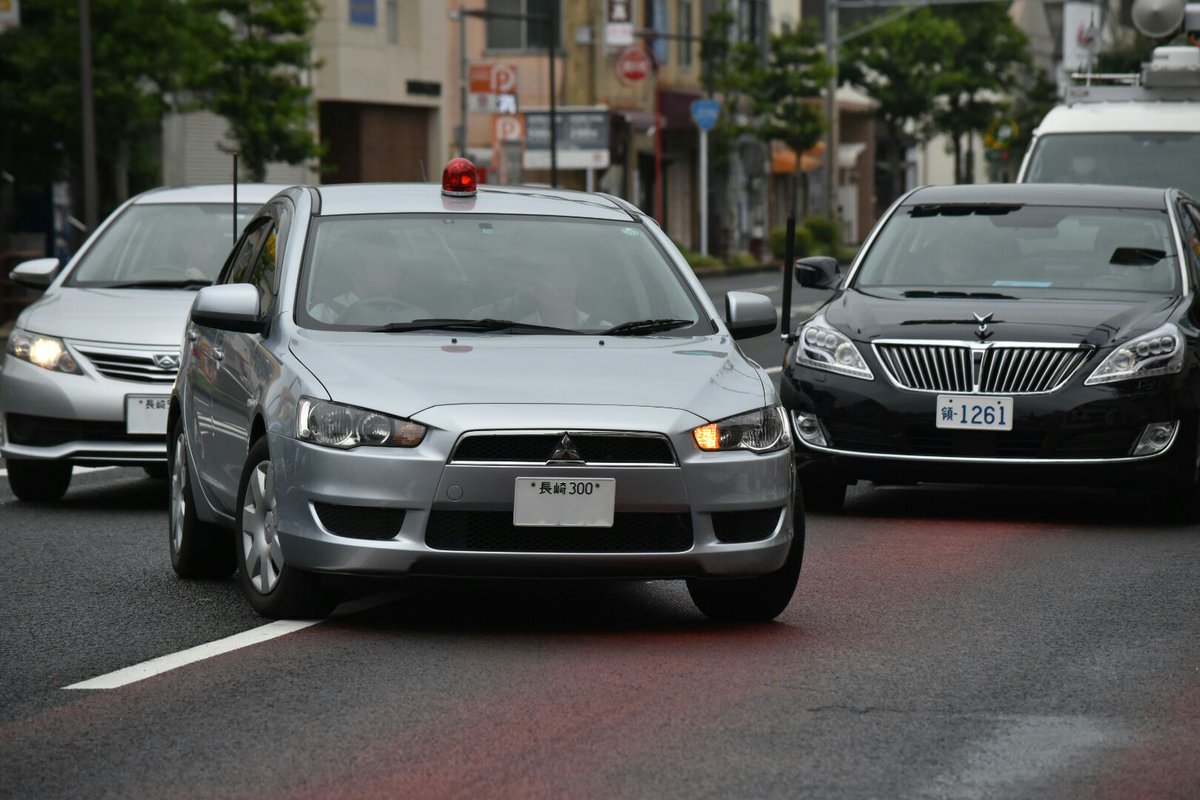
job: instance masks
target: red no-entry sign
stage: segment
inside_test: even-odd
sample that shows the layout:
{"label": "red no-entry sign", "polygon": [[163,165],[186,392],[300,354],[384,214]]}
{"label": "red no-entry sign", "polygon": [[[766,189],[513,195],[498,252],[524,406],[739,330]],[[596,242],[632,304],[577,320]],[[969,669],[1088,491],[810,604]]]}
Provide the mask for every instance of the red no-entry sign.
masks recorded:
{"label": "red no-entry sign", "polygon": [[633,84],[641,82],[651,75],[653,71],[653,63],[649,55],[641,47],[631,47],[622,51],[618,57],[616,67],[618,76],[624,83]]}

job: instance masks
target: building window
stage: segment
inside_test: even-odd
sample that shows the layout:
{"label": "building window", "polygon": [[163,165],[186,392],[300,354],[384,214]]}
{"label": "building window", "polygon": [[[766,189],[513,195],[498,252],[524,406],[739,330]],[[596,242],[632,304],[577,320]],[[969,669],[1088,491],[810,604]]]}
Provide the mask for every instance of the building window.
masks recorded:
{"label": "building window", "polygon": [[399,0],[385,0],[385,18],[387,34],[387,40],[389,44],[399,44]]}
{"label": "building window", "polygon": [[[668,4],[667,0],[642,0],[643,6],[643,24],[646,29],[665,33],[669,31],[667,15]],[[669,56],[667,39],[656,39],[653,44],[652,51],[655,63],[661,65],[666,63]]]}
{"label": "building window", "polygon": [[[492,51],[501,50],[545,50],[551,43],[551,32],[546,21],[525,19],[487,19],[487,49]],[[561,46],[560,32],[562,23],[559,0],[487,0],[487,11],[494,13],[549,16],[553,13],[557,21],[553,35],[553,43],[556,50]]]}
{"label": "building window", "polygon": [[738,20],[737,24],[738,30],[738,40],[742,42],[758,43],[762,34],[761,19],[763,0],[738,0]]}
{"label": "building window", "polygon": [[678,33],[682,37],[679,41],[677,50],[678,64],[682,67],[687,67],[691,65],[693,60],[693,42],[688,37],[693,36],[692,0],[679,0],[677,9],[678,21]]}

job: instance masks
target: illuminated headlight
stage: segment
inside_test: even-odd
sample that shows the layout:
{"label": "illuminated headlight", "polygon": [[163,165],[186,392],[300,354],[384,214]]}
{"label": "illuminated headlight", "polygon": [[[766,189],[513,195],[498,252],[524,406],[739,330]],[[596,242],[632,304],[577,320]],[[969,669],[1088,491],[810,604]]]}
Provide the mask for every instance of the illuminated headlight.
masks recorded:
{"label": "illuminated headlight", "polygon": [[1153,423],[1146,426],[1134,448],[1132,455],[1137,456],[1151,455],[1159,453],[1167,449],[1173,442],[1179,425],[1178,421]]}
{"label": "illuminated headlight", "polygon": [[797,364],[866,380],[873,380],[873,374],[854,344],[849,338],[829,325],[821,314],[814,317],[802,328],[798,345],[796,359]]}
{"label": "illuminated headlight", "polygon": [[59,338],[29,333],[19,329],[14,329],[8,340],[6,352],[12,356],[48,370],[71,374],[82,374],[80,367],[67,349],[65,343]]}
{"label": "illuminated headlight", "polygon": [[693,429],[693,438],[699,448],[705,451],[746,450],[757,452],[767,452],[790,447],[791,439],[783,409],[779,404],[707,424]]}
{"label": "illuminated headlight", "polygon": [[302,398],[299,403],[297,421],[297,437],[302,440],[325,446],[347,449],[359,446],[387,446],[411,448],[420,444],[426,432],[425,426],[406,420],[363,409],[336,403],[308,398]]}
{"label": "illuminated headlight", "polygon": [[1167,323],[1156,330],[1122,344],[1109,354],[1085,381],[1085,385],[1094,385],[1181,372],[1184,354],[1183,338],[1175,324]]}

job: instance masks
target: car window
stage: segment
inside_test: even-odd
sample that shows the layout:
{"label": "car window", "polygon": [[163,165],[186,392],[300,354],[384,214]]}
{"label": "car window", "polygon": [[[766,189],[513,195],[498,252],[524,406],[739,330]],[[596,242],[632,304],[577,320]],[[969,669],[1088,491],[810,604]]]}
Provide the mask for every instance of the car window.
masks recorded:
{"label": "car window", "polygon": [[1183,206],[1183,212],[1180,216],[1184,242],[1193,272],[1194,279],[1200,282],[1200,209],[1190,203]]}
{"label": "car window", "polygon": [[229,284],[244,283],[252,283],[251,272],[256,263],[257,257],[265,236],[272,230],[272,220],[268,217],[260,217],[251,223],[243,235],[222,274],[221,282]]}
{"label": "car window", "polygon": [[1190,166],[1200,162],[1200,133],[1147,131],[1111,133],[1060,133],[1041,136],[1035,146],[1025,178],[1025,182],[1105,184],[1153,187],[1177,186],[1193,194],[1200,192],[1200,184]]}
{"label": "car window", "polygon": [[597,331],[630,321],[668,318],[695,322],[677,329],[677,335],[693,335],[698,326],[709,333],[711,326],[665,253],[642,226],[631,223],[539,217],[457,215],[444,217],[412,214],[320,218],[308,239],[296,317],[301,324],[314,327],[369,327],[429,318],[502,319],[582,331]]}
{"label": "car window", "polygon": [[[230,204],[141,203],[129,206],[110,224],[74,267],[66,283],[73,286],[109,286],[148,281],[214,280],[220,271],[232,244],[233,214]],[[253,214],[257,206],[239,206],[238,225]]]}
{"label": "car window", "polygon": [[866,256],[855,278],[855,286],[934,289],[1044,290],[1051,293],[1079,290],[1135,292],[1173,292],[1179,283],[1178,263],[1166,211],[1136,209],[1010,205],[920,205],[901,208],[888,222]]}

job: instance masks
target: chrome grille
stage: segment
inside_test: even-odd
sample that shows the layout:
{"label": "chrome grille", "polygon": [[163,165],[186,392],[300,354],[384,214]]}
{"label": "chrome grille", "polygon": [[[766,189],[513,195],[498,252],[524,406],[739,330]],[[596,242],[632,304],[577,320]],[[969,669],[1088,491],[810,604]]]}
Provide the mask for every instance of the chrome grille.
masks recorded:
{"label": "chrome grille", "polygon": [[[178,368],[178,352],[166,348],[155,350],[143,350],[96,346],[90,345],[75,345],[75,349],[82,355],[86,357],[99,372],[107,377],[119,380],[160,385],[173,384]],[[175,359],[174,364],[164,367],[157,364],[155,358],[169,355]]]}
{"label": "chrome grille", "polygon": [[1030,394],[1051,392],[1061,387],[1090,354],[1090,348],[1072,345],[1034,345],[1001,343],[877,342],[874,349],[893,383],[903,388],[918,391],[970,394]]}

